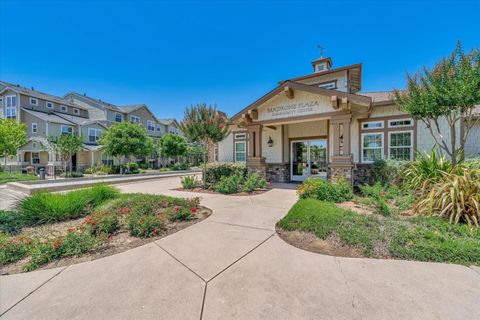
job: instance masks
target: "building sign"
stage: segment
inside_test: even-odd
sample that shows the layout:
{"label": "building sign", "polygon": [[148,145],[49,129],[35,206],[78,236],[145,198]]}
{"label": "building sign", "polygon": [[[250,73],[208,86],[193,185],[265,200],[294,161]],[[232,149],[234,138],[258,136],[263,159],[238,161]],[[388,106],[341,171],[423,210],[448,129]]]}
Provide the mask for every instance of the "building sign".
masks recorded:
{"label": "building sign", "polygon": [[319,108],[321,104],[320,102],[315,100],[305,101],[295,103],[279,105],[268,107],[266,117],[271,119],[280,118],[299,116],[313,113],[318,112]]}

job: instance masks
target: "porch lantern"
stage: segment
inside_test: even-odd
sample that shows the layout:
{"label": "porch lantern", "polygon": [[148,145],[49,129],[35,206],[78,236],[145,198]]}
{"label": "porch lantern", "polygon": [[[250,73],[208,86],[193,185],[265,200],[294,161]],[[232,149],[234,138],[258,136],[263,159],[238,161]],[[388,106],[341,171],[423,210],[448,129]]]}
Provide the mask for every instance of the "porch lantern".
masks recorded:
{"label": "porch lantern", "polygon": [[273,139],[269,136],[268,143],[267,141],[268,147],[273,147],[273,143],[274,143]]}

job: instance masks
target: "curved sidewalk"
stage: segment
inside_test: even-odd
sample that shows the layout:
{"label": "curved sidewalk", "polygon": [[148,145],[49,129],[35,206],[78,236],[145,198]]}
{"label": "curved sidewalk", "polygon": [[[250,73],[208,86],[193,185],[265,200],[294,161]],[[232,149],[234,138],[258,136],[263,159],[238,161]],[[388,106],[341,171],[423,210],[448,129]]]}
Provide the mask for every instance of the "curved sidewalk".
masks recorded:
{"label": "curved sidewalk", "polygon": [[[480,319],[480,274],[473,269],[455,265],[388,260],[339,258],[307,252],[293,247],[284,242],[275,233],[275,223],[282,218],[297,199],[294,190],[276,188],[264,194],[248,197],[201,194],[202,204],[213,209],[215,213],[208,219],[153,243],[102,259],[61,268],[0,277],[0,311],[5,319],[261,319]],[[179,185],[179,178],[172,178],[118,186],[124,192],[158,193],[187,197],[195,194],[171,190]]]}

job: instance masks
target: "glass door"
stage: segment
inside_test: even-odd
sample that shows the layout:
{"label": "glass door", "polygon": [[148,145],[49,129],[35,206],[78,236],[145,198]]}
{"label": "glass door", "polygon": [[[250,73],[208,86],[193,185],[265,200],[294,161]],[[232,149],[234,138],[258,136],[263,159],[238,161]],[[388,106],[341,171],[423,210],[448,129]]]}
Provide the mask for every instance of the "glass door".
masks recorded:
{"label": "glass door", "polygon": [[302,181],[309,177],[315,178],[315,177],[327,179],[327,139],[319,139],[317,140],[292,141],[291,146],[291,181]]}
{"label": "glass door", "polygon": [[293,141],[291,145],[292,154],[291,155],[291,181],[301,181],[305,180],[308,175],[308,146],[307,141]]}

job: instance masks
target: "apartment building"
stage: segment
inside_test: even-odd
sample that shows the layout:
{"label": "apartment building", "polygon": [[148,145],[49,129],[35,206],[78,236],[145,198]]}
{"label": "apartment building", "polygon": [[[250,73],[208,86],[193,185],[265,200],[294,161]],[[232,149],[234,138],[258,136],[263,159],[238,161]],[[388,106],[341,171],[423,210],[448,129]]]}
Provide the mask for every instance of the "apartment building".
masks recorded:
{"label": "apartment building", "polygon": [[[68,133],[74,133],[83,137],[84,142],[82,150],[72,157],[72,165],[79,170],[100,163],[114,164],[118,160],[110,158],[101,151],[98,142],[101,136],[108,128],[116,123],[127,121],[144,126],[149,136],[153,138],[159,138],[166,133],[173,133],[182,134],[176,119],[158,119],[145,104],[118,106],[74,92],[67,93],[63,98],[44,93],[0,80],[0,117],[15,120],[26,124],[27,130],[27,143],[19,149],[16,157],[10,157],[7,161],[7,165],[44,167],[50,171],[56,166],[61,166],[58,156],[49,147],[48,138]],[[162,160],[151,156],[144,159],[132,159],[132,160],[149,162],[152,167],[162,165]]]}

